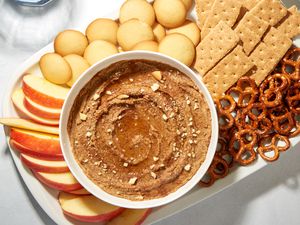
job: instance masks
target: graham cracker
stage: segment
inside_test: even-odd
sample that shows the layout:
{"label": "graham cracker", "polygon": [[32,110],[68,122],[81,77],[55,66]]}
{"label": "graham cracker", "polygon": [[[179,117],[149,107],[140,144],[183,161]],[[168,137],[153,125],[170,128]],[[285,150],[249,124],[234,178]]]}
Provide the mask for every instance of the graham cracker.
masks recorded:
{"label": "graham cracker", "polygon": [[196,11],[198,18],[198,24],[201,30],[207,17],[212,6],[213,2],[213,0],[195,0]]}
{"label": "graham cracker", "polygon": [[281,19],[287,15],[287,9],[277,0],[261,0],[260,2],[253,7],[250,11],[251,13],[259,18],[264,20],[270,24],[272,26],[276,25]]}
{"label": "graham cracker", "polygon": [[235,0],[215,0],[214,2],[207,18],[205,21],[201,34],[201,39],[203,39],[210,31],[213,28],[222,20],[227,23],[228,27],[233,27],[236,22],[238,17],[240,13],[241,7],[242,6],[240,2]]}
{"label": "graham cracker", "polygon": [[253,64],[243,51],[242,47],[238,45],[235,49],[224,58],[210,71],[207,74],[203,79],[203,81],[210,92],[214,100],[219,97],[228,90],[231,86],[237,82],[239,78],[246,74],[253,66]]}
{"label": "graham cracker", "polygon": [[292,41],[283,34],[276,29],[272,27],[266,35],[263,40],[253,51],[250,56],[250,60],[255,64],[256,68],[251,76],[255,80],[258,85],[272,72],[280,60],[281,60],[292,44]]}
{"label": "graham cracker", "polygon": [[202,75],[204,75],[220,61],[224,57],[238,44],[239,40],[238,36],[225,22],[221,21],[216,27],[212,29],[210,33],[203,39],[197,47],[196,50],[197,53],[195,65],[196,70]]}
{"label": "graham cracker", "polygon": [[292,38],[300,34],[300,14],[296,6],[292,6],[288,11],[288,16],[279,24],[277,28],[280,32],[285,34],[287,37]]}
{"label": "graham cracker", "polygon": [[243,6],[244,7],[248,10],[250,10],[259,2],[261,1],[259,0],[244,0],[242,4]]}
{"label": "graham cracker", "polygon": [[278,57],[279,59],[278,61],[282,58],[291,46],[292,44],[292,40],[289,38],[283,33],[282,33],[277,29],[273,27],[271,27],[270,31],[267,33],[263,39],[263,42],[273,51],[273,55]]}
{"label": "graham cracker", "polygon": [[249,55],[255,47],[261,40],[264,34],[269,26],[269,24],[263,20],[253,15],[253,14],[249,12],[245,14],[245,15],[242,19],[237,26],[235,30],[243,43],[243,48],[247,56],[248,55]]}

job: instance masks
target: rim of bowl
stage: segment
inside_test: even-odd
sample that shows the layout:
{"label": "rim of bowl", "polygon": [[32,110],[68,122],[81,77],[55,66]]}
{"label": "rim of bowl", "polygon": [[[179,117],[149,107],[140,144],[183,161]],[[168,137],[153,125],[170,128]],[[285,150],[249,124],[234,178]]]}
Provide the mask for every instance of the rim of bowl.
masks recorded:
{"label": "rim of bowl", "polygon": [[[96,197],[106,202],[120,207],[137,209],[146,208],[151,208],[161,206],[176,200],[184,195],[192,189],[202,178],[208,169],[213,159],[216,150],[218,137],[218,122],[216,110],[211,95],[199,76],[188,67],[177,60],[165,55],[159,53],[146,51],[132,51],[130,52],[123,52],[106,58],[93,65],[81,75],[72,87],[65,100],[63,105],[59,123],[59,134],[62,151],[65,160],[72,174],[84,188]],[[141,59],[160,62],[171,66],[179,70],[192,79],[204,96],[210,110],[211,118],[211,135],[209,147],[204,161],[191,179],[175,191],[163,197],[147,200],[135,201],[115,196],[108,193],[91,181],[85,174],[77,162],[74,156],[70,145],[69,136],[67,131],[67,127],[70,111],[76,97],[82,88],[101,70],[106,68],[114,63],[125,60],[134,60],[137,59]]]}

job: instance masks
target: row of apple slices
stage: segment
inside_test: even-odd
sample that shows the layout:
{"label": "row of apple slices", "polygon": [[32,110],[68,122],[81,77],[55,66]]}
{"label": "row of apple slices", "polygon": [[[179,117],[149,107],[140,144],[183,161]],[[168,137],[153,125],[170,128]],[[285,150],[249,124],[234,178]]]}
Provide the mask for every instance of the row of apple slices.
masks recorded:
{"label": "row of apple slices", "polygon": [[[16,128],[11,128],[10,137],[10,143],[16,150],[20,152],[22,163],[31,169],[36,178],[49,187],[56,189],[61,191],[58,198],[62,209],[65,215],[84,222],[91,222],[110,221],[107,223],[112,225],[121,224],[133,224],[137,225],[142,223],[150,213],[152,209],[142,209],[138,210],[130,209],[126,209],[111,205],[100,200],[93,196],[81,186],[70,172],[66,163],[63,159],[60,148],[58,136],[56,135],[38,132],[42,130],[43,132],[52,131],[52,127],[49,127],[41,125],[32,126],[28,127],[27,125],[33,125],[33,123],[23,119],[1,119],[0,123],[4,123],[7,125],[11,125],[15,124],[24,129]],[[28,128],[35,130],[36,131],[24,130]]]}
{"label": "row of apple slices", "polygon": [[69,89],[58,85],[53,84],[41,77],[29,74],[24,76],[22,82],[22,88],[16,89],[12,95],[12,100],[15,106],[21,114],[38,123],[53,126],[58,126],[62,106]]}

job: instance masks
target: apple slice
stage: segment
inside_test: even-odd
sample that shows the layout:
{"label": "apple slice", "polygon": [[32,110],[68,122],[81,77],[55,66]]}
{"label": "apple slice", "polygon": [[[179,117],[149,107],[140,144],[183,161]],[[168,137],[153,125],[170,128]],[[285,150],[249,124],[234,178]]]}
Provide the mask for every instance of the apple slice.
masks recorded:
{"label": "apple slice", "polygon": [[92,194],[90,193],[85,189],[84,188],[74,191],[70,191],[69,193],[77,195],[88,195]]}
{"label": "apple slice", "polygon": [[150,209],[126,209],[117,217],[116,217],[108,222],[106,225],[141,225],[143,222],[145,220],[152,210]]}
{"label": "apple slice", "polygon": [[10,142],[11,147],[13,147],[13,148],[21,153],[26,154],[31,156],[40,158],[41,159],[50,160],[59,161],[64,160],[64,158],[62,154],[50,154],[44,150],[40,149],[38,149],[38,151],[27,148],[19,143],[11,139],[10,138],[9,144]]}
{"label": "apple slice", "polygon": [[42,133],[21,129],[15,128],[11,128],[10,134],[10,138],[13,140],[26,148],[31,150],[31,151],[43,153],[51,156],[52,155],[60,155],[62,154],[60,144],[59,137],[56,135]]}
{"label": "apple slice", "polygon": [[25,166],[26,165],[29,168],[35,171],[40,172],[56,173],[67,172],[69,171],[69,169],[65,161],[52,161],[35,158],[25,154],[21,154],[21,160]]}
{"label": "apple slice", "polygon": [[22,89],[16,89],[12,95],[12,100],[16,108],[22,113],[26,116],[38,123],[44,124],[46,125],[57,126],[59,123],[59,119],[54,119],[56,120],[50,119],[46,119],[38,116],[28,111],[24,104],[25,97],[23,92]]}
{"label": "apple slice", "polygon": [[39,180],[46,185],[57,190],[66,191],[73,191],[81,189],[82,187],[80,184],[72,174],[71,172],[57,173],[51,173],[39,172],[33,171],[34,174],[37,178]]}
{"label": "apple slice", "polygon": [[52,108],[61,108],[66,97],[70,89],[52,83],[41,77],[40,77],[33,75],[25,75],[23,78],[23,90],[25,95],[33,101],[41,105]]}
{"label": "apple slice", "polygon": [[59,201],[63,210],[64,214],[69,216],[80,221],[87,222],[101,222],[110,220],[120,214],[124,209],[117,206],[114,206],[103,201],[97,198],[92,195],[80,196],[68,193],[61,192],[59,196]]}
{"label": "apple slice", "polygon": [[61,109],[52,108],[46,107],[34,102],[29,98],[25,96],[24,103],[25,106],[27,110],[33,114],[34,114],[40,117],[48,119],[59,119],[61,111]]}
{"label": "apple slice", "polygon": [[36,131],[44,133],[55,134],[59,135],[59,131],[58,127],[55,127],[38,124],[29,120],[17,118],[0,118],[0,124],[7,125],[5,126],[20,128],[29,130]]}

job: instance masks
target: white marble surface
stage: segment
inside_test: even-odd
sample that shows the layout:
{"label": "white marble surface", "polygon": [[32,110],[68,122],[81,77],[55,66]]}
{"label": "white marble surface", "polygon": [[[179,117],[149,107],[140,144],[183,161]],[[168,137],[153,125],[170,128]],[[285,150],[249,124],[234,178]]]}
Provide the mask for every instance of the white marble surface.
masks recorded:
{"label": "white marble surface", "polygon": [[[300,188],[299,184],[300,180],[300,146],[294,150],[283,154],[278,161],[245,179],[226,190],[178,214],[163,220],[155,225],[171,225],[175,224],[182,225],[188,224],[193,225],[214,225],[218,224],[227,225],[251,225],[255,224],[266,225],[270,224],[275,225],[287,224],[290,225],[296,225],[300,224]],[[18,174],[6,145],[3,131],[1,128],[0,136],[0,225],[37,225],[41,224],[54,225],[52,221],[42,210],[33,198]],[[99,15],[99,17],[118,8],[118,7],[124,0],[77,0],[77,4],[74,6],[75,16],[69,25],[70,27],[75,26],[81,20],[88,22],[93,15]],[[0,99],[2,99],[5,92],[6,85],[14,68],[34,52],[34,50],[28,51],[12,50],[7,47],[4,42],[0,40]],[[0,110],[2,112],[2,104]]]}

